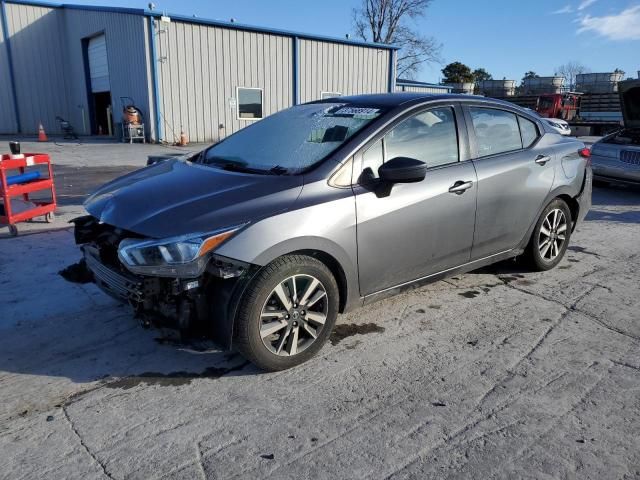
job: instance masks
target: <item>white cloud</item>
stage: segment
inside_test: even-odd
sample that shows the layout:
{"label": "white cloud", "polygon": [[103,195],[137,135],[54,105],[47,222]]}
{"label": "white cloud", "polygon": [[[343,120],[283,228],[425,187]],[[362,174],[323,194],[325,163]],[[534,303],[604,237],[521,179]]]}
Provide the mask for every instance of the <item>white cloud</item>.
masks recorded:
{"label": "white cloud", "polygon": [[640,5],[624,10],[618,14],[597,17],[586,15],[578,20],[580,27],[576,33],[592,32],[611,40],[640,40]]}
{"label": "white cloud", "polygon": [[565,14],[573,12],[571,5],[567,4],[569,5],[567,5],[560,9],[552,12],[552,14]]}
{"label": "white cloud", "polygon": [[598,0],[583,0],[579,5],[577,8],[578,11],[581,11],[588,7],[597,1]]}

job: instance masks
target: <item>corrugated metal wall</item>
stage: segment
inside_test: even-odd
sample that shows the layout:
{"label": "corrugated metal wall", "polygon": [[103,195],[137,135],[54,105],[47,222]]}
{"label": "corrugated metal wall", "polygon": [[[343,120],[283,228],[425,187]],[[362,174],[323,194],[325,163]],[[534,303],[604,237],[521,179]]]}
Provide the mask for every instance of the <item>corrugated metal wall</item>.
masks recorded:
{"label": "corrugated metal wall", "polygon": [[237,120],[236,87],[255,87],[263,89],[263,115],[267,116],[291,105],[293,88],[292,79],[292,41],[290,37],[178,22],[165,23],[157,21],[157,30],[164,32],[157,35],[159,90],[164,137],[168,142],[177,140],[182,129],[188,134],[191,141],[205,141],[218,140],[250,124],[250,120]]}
{"label": "corrugated metal wall", "polygon": [[112,12],[65,9],[63,13],[66,29],[66,41],[69,64],[68,78],[70,102],[70,120],[77,130],[89,133],[89,117],[86,73],[83,57],[82,40],[104,33],[106,41],[110,83],[114,122],[120,122],[122,109],[120,97],[130,97],[134,99],[137,106],[142,109],[148,131],[151,126],[149,101],[151,93],[148,89],[146,47],[147,41],[144,16]]}
{"label": "corrugated metal wall", "polygon": [[[139,15],[110,12],[52,8],[20,4],[6,3],[7,19],[11,41],[19,112],[23,133],[37,133],[40,121],[48,133],[61,133],[55,116],[60,116],[70,121],[78,133],[90,134],[89,102],[82,45],[84,39],[104,32],[106,38],[114,122],[121,121],[121,96],[132,97],[145,114],[145,122],[150,128],[149,115],[149,102],[150,92],[147,85],[147,70],[145,18]],[[13,112],[13,108],[4,110],[4,101],[11,101],[8,79],[8,68],[0,68],[0,83],[3,87],[0,97],[4,112]],[[10,119],[10,114],[0,120],[0,130],[16,131],[15,121]],[[0,67],[7,54],[3,48],[0,57]]]}
{"label": "corrugated metal wall", "polygon": [[388,92],[390,50],[334,43],[307,39],[301,39],[299,51],[300,91],[300,103],[319,99],[321,92],[338,92],[345,95]]}
{"label": "corrugated metal wall", "polygon": [[2,22],[0,22],[0,134],[5,133],[15,133],[17,130],[17,126],[14,109],[13,97],[9,67],[6,42]]}
{"label": "corrugated metal wall", "polygon": [[65,46],[61,26],[61,11],[54,8],[6,3],[7,18],[16,84],[16,93],[22,130],[26,133],[38,133],[38,123],[42,122],[47,132],[58,132],[58,123],[55,119],[56,115],[68,116],[68,101],[65,80]]}

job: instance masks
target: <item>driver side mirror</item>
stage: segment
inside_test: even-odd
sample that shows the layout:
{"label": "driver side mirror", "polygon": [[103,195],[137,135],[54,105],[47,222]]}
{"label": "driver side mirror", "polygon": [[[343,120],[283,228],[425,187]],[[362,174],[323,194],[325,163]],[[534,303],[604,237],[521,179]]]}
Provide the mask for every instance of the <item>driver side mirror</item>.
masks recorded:
{"label": "driver side mirror", "polygon": [[419,160],[407,157],[395,157],[379,167],[378,172],[379,178],[383,181],[389,183],[407,183],[420,182],[425,178],[427,169],[427,164]]}

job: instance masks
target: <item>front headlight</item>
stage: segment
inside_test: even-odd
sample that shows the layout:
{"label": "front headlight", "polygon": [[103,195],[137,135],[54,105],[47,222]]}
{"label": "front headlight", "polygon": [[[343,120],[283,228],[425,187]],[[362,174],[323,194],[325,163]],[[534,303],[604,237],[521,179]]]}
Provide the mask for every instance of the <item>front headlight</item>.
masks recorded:
{"label": "front headlight", "polygon": [[200,275],[206,266],[210,253],[240,229],[244,225],[241,225],[205,234],[199,233],[158,240],[125,239],[120,242],[118,250],[118,256],[125,266],[134,273],[146,275],[176,277],[195,277]]}

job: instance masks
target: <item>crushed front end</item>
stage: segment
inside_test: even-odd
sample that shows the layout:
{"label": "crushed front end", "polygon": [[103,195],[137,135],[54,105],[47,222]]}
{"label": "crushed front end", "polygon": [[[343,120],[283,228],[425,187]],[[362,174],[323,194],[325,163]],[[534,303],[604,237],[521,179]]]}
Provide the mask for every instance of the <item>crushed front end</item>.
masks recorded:
{"label": "crushed front end", "polygon": [[160,240],[146,238],[132,232],[99,222],[92,216],[83,216],[73,220],[75,227],[75,242],[81,246],[86,267],[90,272],[96,285],[112,297],[131,305],[137,318],[146,326],[153,325],[178,329],[184,333],[205,335],[213,338],[227,348],[231,345],[233,320],[238,299],[258,267],[217,255],[212,251],[218,240],[224,241],[236,228],[193,240],[183,238]]}

